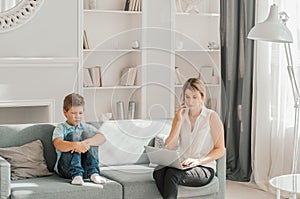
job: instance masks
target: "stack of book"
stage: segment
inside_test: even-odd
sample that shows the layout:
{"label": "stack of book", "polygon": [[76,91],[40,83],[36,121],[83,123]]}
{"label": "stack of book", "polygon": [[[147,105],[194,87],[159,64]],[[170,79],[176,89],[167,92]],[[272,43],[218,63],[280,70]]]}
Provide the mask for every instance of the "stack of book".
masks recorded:
{"label": "stack of book", "polygon": [[84,75],[83,80],[84,78],[83,85],[85,87],[101,87],[102,85],[101,71],[101,67],[100,66],[96,66],[94,67],[84,68]]}
{"label": "stack of book", "polygon": [[124,10],[127,11],[141,11],[141,5],[142,7],[141,2],[141,0],[126,0],[125,6]]}
{"label": "stack of book", "polygon": [[135,81],[137,73],[137,68],[135,67],[128,67],[124,68],[121,72],[120,85],[125,86],[133,86],[135,83]]}

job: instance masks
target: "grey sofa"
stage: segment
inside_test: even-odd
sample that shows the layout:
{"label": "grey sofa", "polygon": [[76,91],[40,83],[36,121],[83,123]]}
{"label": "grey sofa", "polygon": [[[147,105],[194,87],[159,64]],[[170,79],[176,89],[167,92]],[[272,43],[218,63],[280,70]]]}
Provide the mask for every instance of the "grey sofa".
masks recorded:
{"label": "grey sofa", "polygon": [[[101,175],[109,179],[109,181],[101,187],[91,183],[87,183],[83,186],[75,186],[70,184],[70,180],[64,179],[59,177],[55,174],[45,177],[38,177],[14,181],[10,181],[10,164],[0,156],[0,188],[1,198],[21,199],[28,198],[32,199],[49,198],[65,198],[80,199],[84,198],[139,199],[150,199],[161,198],[154,181],[152,177],[152,173],[154,168],[149,165],[149,161],[144,151],[144,145],[154,145],[154,139],[157,134],[168,134],[171,126],[171,120],[132,120],[93,122],[91,124],[97,127],[107,138],[107,142],[100,147],[99,159]],[[51,141],[54,124],[21,124],[17,125],[0,125],[0,148],[9,147],[22,145],[38,139],[42,141],[44,148],[44,156],[46,160],[49,171],[53,172],[56,156],[55,150]],[[212,198],[225,199],[225,156],[217,161],[217,175],[209,185],[202,187],[191,187],[179,186],[179,198]]]}

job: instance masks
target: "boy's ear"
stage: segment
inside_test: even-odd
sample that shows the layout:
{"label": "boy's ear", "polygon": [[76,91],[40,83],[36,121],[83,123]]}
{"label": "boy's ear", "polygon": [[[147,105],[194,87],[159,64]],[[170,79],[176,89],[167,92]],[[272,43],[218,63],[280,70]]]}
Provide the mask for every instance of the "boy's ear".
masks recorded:
{"label": "boy's ear", "polygon": [[67,113],[67,112],[64,108],[63,111],[65,117]]}

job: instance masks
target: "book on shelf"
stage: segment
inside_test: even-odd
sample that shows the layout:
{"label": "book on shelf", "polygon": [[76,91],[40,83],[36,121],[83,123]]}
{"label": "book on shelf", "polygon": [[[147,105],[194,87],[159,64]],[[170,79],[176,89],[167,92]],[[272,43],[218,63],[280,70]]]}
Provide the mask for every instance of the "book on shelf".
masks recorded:
{"label": "book on shelf", "polygon": [[89,45],[87,37],[87,34],[85,30],[84,29],[83,38],[83,49],[89,49],[90,48]]}
{"label": "book on shelf", "polygon": [[184,78],[182,74],[180,72],[179,67],[175,67],[175,74],[176,72],[175,77],[175,81],[176,85],[182,85],[184,82]]}
{"label": "book on shelf", "polygon": [[141,11],[141,0],[136,0],[135,9],[134,11]]}
{"label": "book on shelf", "polygon": [[93,82],[93,86],[97,87],[101,87],[102,85],[101,72],[101,68],[100,66],[97,66],[89,68],[91,76],[92,82]]}
{"label": "book on shelf", "polygon": [[140,0],[136,0],[136,2],[135,6],[134,11],[139,11],[139,6]]}
{"label": "book on shelf", "polygon": [[130,4],[129,11],[134,11],[135,4],[137,0],[130,0]]}
{"label": "book on shelf", "polygon": [[127,11],[141,11],[141,0],[126,0],[125,2],[125,6],[124,10]]}
{"label": "book on shelf", "polygon": [[120,85],[125,86],[133,86],[135,83],[135,81],[137,73],[137,68],[135,67],[125,67],[121,72]]}
{"label": "book on shelf", "polygon": [[94,67],[84,68],[84,87],[101,87],[102,85],[101,68],[100,66],[96,66]]}
{"label": "book on shelf", "polygon": [[139,11],[142,11],[142,0],[139,0]]}
{"label": "book on shelf", "polygon": [[125,9],[125,11],[129,11],[129,5],[131,0],[126,0],[125,3],[124,11]]}
{"label": "book on shelf", "polygon": [[86,87],[92,87],[93,85],[93,83],[91,77],[90,72],[88,68],[83,68],[83,86]]}
{"label": "book on shelf", "polygon": [[130,0],[129,4],[128,11],[131,11],[133,2],[133,0]]}

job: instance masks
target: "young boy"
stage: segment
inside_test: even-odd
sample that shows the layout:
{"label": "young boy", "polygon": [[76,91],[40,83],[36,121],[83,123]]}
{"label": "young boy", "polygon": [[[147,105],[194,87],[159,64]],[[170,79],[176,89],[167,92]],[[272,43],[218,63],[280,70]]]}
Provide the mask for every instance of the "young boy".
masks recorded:
{"label": "young boy", "polygon": [[54,130],[52,140],[57,152],[57,160],[55,166],[55,170],[59,176],[69,179],[72,179],[71,184],[78,185],[83,185],[84,183],[83,179],[89,178],[93,182],[99,184],[106,182],[105,178],[101,177],[98,163],[98,146],[102,145],[106,140],[103,134],[97,131],[97,129],[91,125],[85,123],[81,121],[83,117],[85,101],[83,97],[75,93],[73,93],[66,96],[64,100],[63,109],[64,114],[67,120],[63,123],[59,124]]}

